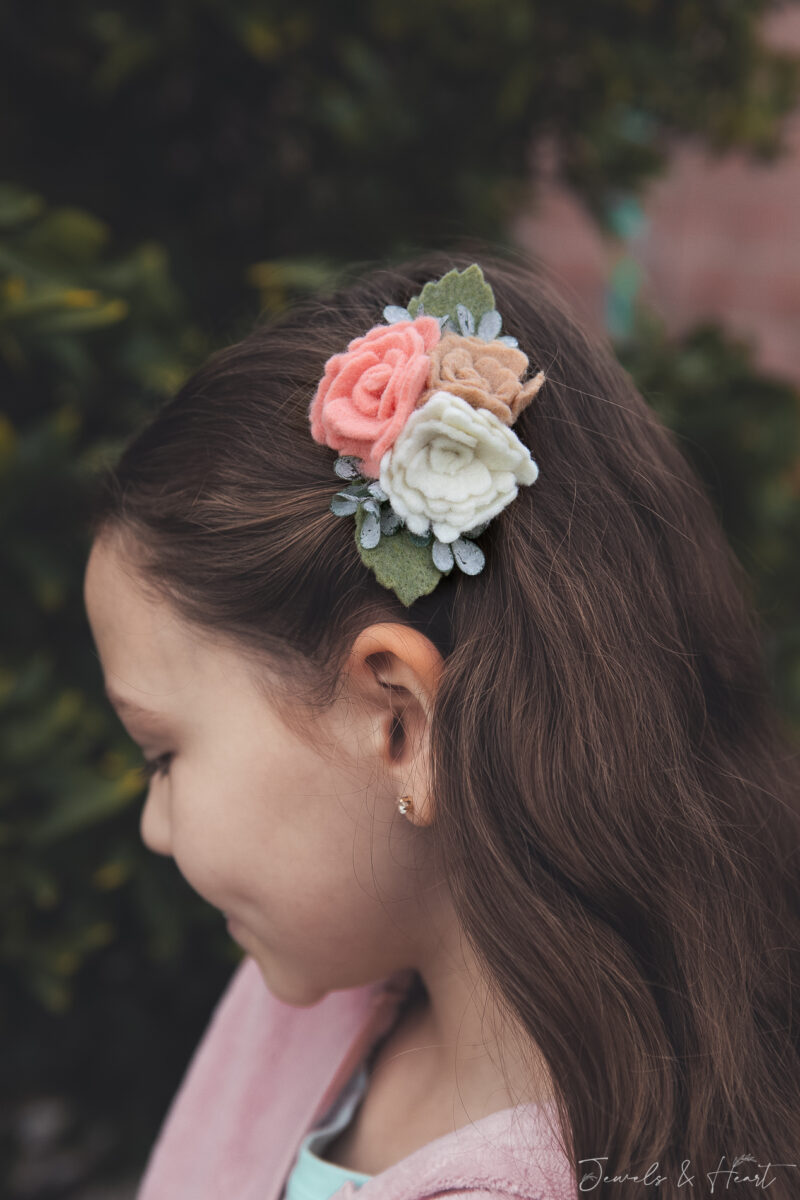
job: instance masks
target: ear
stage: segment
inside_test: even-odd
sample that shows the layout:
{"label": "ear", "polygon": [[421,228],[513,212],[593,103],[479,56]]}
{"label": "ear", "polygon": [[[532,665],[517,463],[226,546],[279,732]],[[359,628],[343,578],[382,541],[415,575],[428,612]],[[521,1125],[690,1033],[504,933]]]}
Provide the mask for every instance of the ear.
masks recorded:
{"label": "ear", "polygon": [[390,622],[376,622],[362,630],[353,643],[346,666],[352,683],[368,702],[377,706],[380,720],[380,751],[387,769],[396,781],[397,796],[409,794],[413,797],[413,810],[406,815],[416,825],[427,826],[434,820],[429,765],[429,722],[444,661],[440,652],[426,636],[407,625]]}

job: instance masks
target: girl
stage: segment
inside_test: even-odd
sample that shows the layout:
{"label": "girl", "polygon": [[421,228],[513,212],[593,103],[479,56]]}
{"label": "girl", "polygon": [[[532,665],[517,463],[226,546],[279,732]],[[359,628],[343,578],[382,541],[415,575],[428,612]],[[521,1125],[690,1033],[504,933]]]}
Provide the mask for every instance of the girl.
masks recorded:
{"label": "girl", "polygon": [[221,911],[246,954],[219,1004],[159,1134],[139,1200],[388,1198],[633,1196],[748,1195],[796,1196],[800,1188],[800,1073],[798,1069],[798,767],[771,703],[747,584],[695,474],[605,345],[589,338],[528,267],[487,252],[478,257],[434,252],[392,269],[375,269],[254,329],[241,342],[214,354],[131,442],[100,488],[84,600],[111,700],[146,756],[150,782],[140,833],[153,852],[171,855],[191,886]]}

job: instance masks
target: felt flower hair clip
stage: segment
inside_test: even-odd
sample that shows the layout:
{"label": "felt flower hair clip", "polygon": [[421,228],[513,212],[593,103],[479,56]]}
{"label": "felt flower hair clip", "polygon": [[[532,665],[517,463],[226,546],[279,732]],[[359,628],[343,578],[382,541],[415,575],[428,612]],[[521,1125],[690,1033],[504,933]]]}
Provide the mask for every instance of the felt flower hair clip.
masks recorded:
{"label": "felt flower hair clip", "polygon": [[355,539],[361,556],[382,585],[393,590],[405,606],[432,590],[455,567],[472,576],[484,569],[485,557],[476,540],[494,517],[517,496],[519,485],[534,483],[540,470],[511,427],[545,382],[543,371],[522,383],[529,362],[513,337],[501,336],[502,320],[480,266],[475,262],[461,273],[455,269],[428,284],[404,307],[388,304],[382,313],[386,322],[351,340],[346,350],[329,357],[308,411],[313,439],[340,452],[332,467],[345,484],[332,498],[330,508],[336,516],[355,516]]}

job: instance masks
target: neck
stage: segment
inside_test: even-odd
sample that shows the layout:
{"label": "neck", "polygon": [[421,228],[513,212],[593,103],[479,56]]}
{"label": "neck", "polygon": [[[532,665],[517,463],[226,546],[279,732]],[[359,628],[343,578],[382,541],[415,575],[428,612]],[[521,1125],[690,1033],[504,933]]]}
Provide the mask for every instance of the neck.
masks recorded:
{"label": "neck", "polygon": [[499,1005],[451,910],[449,921],[445,925],[440,914],[429,950],[416,964],[418,978],[398,1016],[380,1059],[383,1071],[394,1070],[410,1084],[415,1079],[421,1101],[428,1097],[440,1100],[458,1095],[469,1112],[465,1119],[476,1119],[493,1111],[523,1103],[542,1103],[553,1095],[548,1072],[530,1036],[511,1016],[501,1014]]}

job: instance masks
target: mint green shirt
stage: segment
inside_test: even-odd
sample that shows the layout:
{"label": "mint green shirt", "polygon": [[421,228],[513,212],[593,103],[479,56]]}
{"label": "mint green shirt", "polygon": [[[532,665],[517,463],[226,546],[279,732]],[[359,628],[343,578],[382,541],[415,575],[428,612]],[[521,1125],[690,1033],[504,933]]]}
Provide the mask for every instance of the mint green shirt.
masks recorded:
{"label": "mint green shirt", "polygon": [[287,1179],[282,1200],[328,1200],[348,1180],[352,1180],[357,1189],[372,1176],[346,1169],[320,1157],[327,1145],[347,1126],[366,1091],[369,1076],[366,1063],[362,1063],[343,1089],[328,1116],[304,1137],[298,1150],[294,1165]]}

